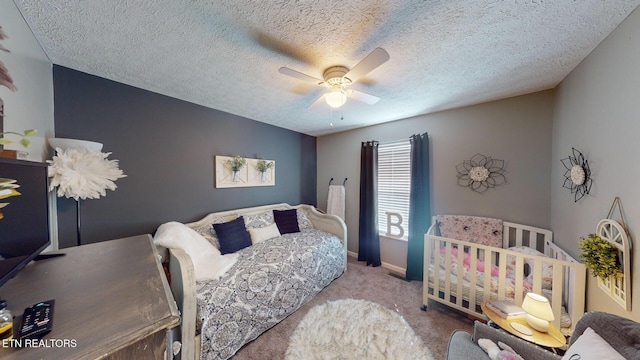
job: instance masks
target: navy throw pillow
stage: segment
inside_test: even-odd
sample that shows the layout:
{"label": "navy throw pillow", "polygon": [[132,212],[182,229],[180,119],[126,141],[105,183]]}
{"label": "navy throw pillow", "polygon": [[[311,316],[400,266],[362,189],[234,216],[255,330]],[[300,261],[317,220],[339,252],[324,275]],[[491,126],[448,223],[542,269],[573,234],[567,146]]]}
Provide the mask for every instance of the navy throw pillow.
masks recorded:
{"label": "navy throw pillow", "polygon": [[291,233],[295,233],[300,232],[298,222],[296,209],[291,209],[289,210],[273,210],[274,220],[281,234]]}
{"label": "navy throw pillow", "polygon": [[219,241],[221,254],[233,253],[247,247],[252,245],[250,235],[246,229],[244,220],[242,216],[241,216],[229,222],[213,224],[214,229],[217,235]]}

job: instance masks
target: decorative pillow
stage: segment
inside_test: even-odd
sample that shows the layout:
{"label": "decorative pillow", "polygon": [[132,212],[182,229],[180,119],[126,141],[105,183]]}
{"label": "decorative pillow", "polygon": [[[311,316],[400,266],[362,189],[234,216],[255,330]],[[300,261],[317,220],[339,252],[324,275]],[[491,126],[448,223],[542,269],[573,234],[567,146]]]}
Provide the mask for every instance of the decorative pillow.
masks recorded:
{"label": "decorative pillow", "polygon": [[302,209],[297,209],[297,215],[298,225],[300,230],[307,230],[312,229],[314,228],[312,223],[311,222],[308,218],[308,213],[306,210]]}
{"label": "decorative pillow", "polygon": [[215,247],[219,249],[219,244],[217,236],[213,229],[212,224],[217,223],[221,223],[229,221],[235,218],[235,215],[231,217],[219,217],[215,218],[212,222],[202,226],[193,229],[197,232],[211,243]]}
{"label": "decorative pillow", "polygon": [[[553,280],[553,264],[542,262],[542,289],[551,289]],[[531,285],[533,285],[534,269],[534,260],[525,258],[524,260],[525,264],[525,281]],[[525,246],[510,247],[509,250],[510,250],[530,255],[547,257],[545,254],[535,249]],[[515,270],[515,257],[511,256],[507,256],[507,269]]]}
{"label": "decorative pillow", "polygon": [[[526,254],[531,255],[537,255],[537,250],[523,246],[517,247],[511,247],[507,249],[509,250]],[[507,273],[515,274],[516,260],[515,256],[507,255],[507,261],[506,265]],[[525,278],[531,273],[531,269],[525,258],[524,260],[524,276]]]}
{"label": "decorative pillow", "polygon": [[296,209],[292,209],[288,210],[273,210],[274,219],[281,234],[294,233],[300,232],[300,229],[298,223],[297,213]]}
{"label": "decorative pillow", "polygon": [[173,249],[182,249],[191,258],[194,268],[194,273],[196,281],[202,281],[216,279],[226,272],[237,260],[237,254],[228,255],[222,256],[219,250],[210,244],[207,240],[194,230],[184,224],[177,222],[169,222],[159,226],[154,236],[153,241],[155,245]]}
{"label": "decorative pillow", "polygon": [[259,228],[265,227],[275,223],[274,222],[273,212],[271,210],[255,215],[243,215],[245,220],[246,229]]}
{"label": "decorative pillow", "polygon": [[281,235],[276,224],[274,223],[264,227],[258,228],[254,228],[248,229],[252,243],[255,244],[262,241],[273,238],[281,236]]}
{"label": "decorative pillow", "polygon": [[579,359],[582,360],[599,360],[603,359],[612,360],[624,359],[624,357],[620,354],[608,343],[599,335],[595,331],[588,327],[570,347],[566,352],[562,359],[567,360]]}
{"label": "decorative pillow", "polygon": [[239,217],[231,221],[225,223],[213,224],[213,226],[218,236],[220,247],[220,252],[223,254],[233,253],[247,247],[252,245],[250,236],[246,229],[243,216],[239,216]]}

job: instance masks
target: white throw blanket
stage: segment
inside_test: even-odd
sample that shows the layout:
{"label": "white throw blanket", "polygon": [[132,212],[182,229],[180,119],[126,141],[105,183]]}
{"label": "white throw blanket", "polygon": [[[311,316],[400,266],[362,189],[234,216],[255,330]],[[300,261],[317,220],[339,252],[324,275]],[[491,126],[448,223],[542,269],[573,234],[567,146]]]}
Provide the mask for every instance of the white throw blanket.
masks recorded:
{"label": "white throw blanket", "polygon": [[220,251],[201,235],[194,230],[183,224],[178,222],[168,222],[159,226],[154,236],[153,243],[166,248],[175,249],[181,249],[190,256],[194,267],[194,273],[196,281],[211,280],[217,279],[232,267],[236,262],[238,258],[238,253],[221,255]]}
{"label": "white throw blanket", "polygon": [[336,215],[345,221],[345,187],[342,185],[330,185],[329,188],[328,196],[327,213],[329,214]]}

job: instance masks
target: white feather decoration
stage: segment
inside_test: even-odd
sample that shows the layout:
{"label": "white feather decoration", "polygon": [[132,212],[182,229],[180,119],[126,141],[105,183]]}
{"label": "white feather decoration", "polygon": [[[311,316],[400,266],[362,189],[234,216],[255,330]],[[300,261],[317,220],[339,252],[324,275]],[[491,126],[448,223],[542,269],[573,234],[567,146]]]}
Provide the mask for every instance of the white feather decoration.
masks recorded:
{"label": "white feather decoration", "polygon": [[106,189],[114,190],[118,187],[113,182],[119,178],[127,177],[118,167],[118,160],[106,160],[111,153],[104,153],[97,151],[92,151],[82,148],[71,148],[64,150],[56,148],[56,156],[51,160],[46,161],[50,164],[48,168],[48,176],[52,178],[50,185],[50,191],[54,190],[57,186],[57,196],[60,197],[74,198],[76,200],[83,199],[97,199],[101,196],[106,196]]}

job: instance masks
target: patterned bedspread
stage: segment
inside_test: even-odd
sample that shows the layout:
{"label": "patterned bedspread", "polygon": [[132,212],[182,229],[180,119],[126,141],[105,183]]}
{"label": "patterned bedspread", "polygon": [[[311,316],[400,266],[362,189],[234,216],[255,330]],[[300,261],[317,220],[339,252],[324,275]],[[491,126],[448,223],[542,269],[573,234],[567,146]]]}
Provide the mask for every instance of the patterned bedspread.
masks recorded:
{"label": "patterned bedspread", "polygon": [[198,327],[201,331],[201,345],[202,359],[226,359],[232,356],[244,345],[285,318],[311,299],[334,279],[341,275],[344,268],[343,245],[336,236],[316,229],[309,229],[299,233],[287,234],[261,242],[239,251],[239,258],[236,264],[218,280],[197,283],[197,301]]}

